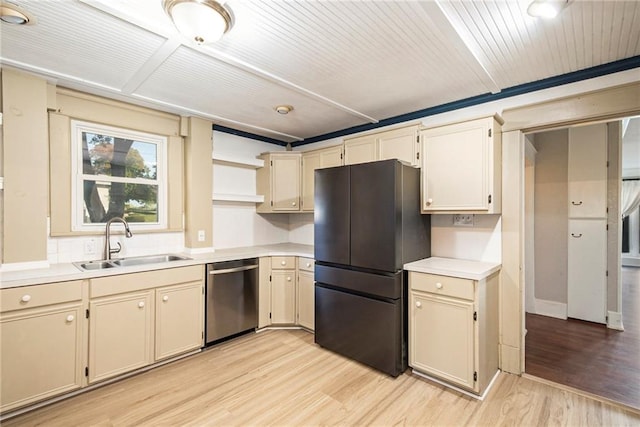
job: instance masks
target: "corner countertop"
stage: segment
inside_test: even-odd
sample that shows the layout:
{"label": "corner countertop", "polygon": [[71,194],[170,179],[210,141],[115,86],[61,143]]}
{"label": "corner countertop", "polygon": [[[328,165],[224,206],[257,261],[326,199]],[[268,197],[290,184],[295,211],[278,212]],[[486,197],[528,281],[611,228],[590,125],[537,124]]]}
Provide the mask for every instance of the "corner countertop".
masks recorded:
{"label": "corner countertop", "polygon": [[223,249],[198,254],[180,253],[176,254],[192,258],[187,260],[174,261],[167,263],[153,264],[88,271],[84,271],[70,263],[53,264],[46,268],[11,271],[0,271],[0,289],[76,280],[81,280],[147,271],[195,265],[203,265],[208,263],[258,257],[273,256],[296,256],[314,258],[314,250],[312,245],[306,245],[290,243],[277,244]]}
{"label": "corner countertop", "polygon": [[409,271],[439,275],[455,277],[474,280],[482,280],[490,276],[501,269],[501,264],[497,263],[448,258],[435,257],[431,257],[405,264],[404,269]]}

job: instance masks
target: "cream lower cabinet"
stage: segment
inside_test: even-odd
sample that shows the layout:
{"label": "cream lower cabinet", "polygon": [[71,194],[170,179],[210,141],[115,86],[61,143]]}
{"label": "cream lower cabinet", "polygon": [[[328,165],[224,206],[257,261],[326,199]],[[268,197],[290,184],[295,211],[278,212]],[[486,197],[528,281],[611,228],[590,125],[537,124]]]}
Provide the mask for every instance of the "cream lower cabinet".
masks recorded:
{"label": "cream lower cabinet", "polygon": [[276,256],[272,257],[262,257],[259,262],[258,309],[258,328],[282,325],[299,325],[311,330],[314,330],[314,282],[313,278],[314,260],[310,258],[287,256]]}
{"label": "cream lower cabinet", "polygon": [[314,330],[315,319],[314,314],[314,260],[309,258],[298,257],[298,279],[297,283],[298,287],[297,296],[297,324],[310,330]]}
{"label": "cream lower cabinet", "polygon": [[498,369],[498,312],[497,301],[498,295],[497,274],[480,281],[421,273],[409,272],[410,295],[409,308],[409,364],[414,370],[477,394],[483,393]]}
{"label": "cream lower cabinet", "polygon": [[0,411],[4,412],[61,394],[78,389],[83,386],[85,361],[86,325],[81,281],[73,281],[17,288],[5,289],[0,292],[0,370],[2,378],[0,382]]}
{"label": "cream lower cabinet", "polygon": [[127,293],[95,299],[90,302],[89,372],[89,383],[93,383],[149,365],[153,362],[154,302],[154,295],[152,289],[147,291]]}
{"label": "cream lower cabinet", "polygon": [[93,383],[143,367],[160,360],[196,349],[203,345],[204,317],[203,293],[204,289],[204,266],[190,266],[92,279],[90,283],[89,326],[89,361],[88,370],[89,382]]}

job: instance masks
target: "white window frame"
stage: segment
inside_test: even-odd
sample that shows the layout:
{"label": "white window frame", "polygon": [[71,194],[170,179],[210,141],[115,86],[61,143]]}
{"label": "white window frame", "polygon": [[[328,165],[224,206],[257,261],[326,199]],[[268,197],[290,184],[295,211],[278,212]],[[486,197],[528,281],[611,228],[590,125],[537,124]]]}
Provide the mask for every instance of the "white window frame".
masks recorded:
{"label": "white window frame", "polygon": [[157,180],[152,180],[141,178],[127,178],[98,175],[100,177],[99,181],[116,182],[123,182],[139,184],[153,184],[158,186],[157,198],[158,216],[158,222],[150,223],[129,223],[131,229],[140,231],[149,230],[162,230],[167,229],[168,220],[167,147],[167,137],[138,131],[100,124],[75,120],[71,120],[71,153],[72,189],[71,193],[72,215],[72,231],[85,232],[104,232],[105,223],[97,223],[87,224],[83,223],[84,213],[83,183],[85,179],[95,180],[96,175],[87,175],[83,174],[82,132],[88,132],[155,144],[157,148]]}

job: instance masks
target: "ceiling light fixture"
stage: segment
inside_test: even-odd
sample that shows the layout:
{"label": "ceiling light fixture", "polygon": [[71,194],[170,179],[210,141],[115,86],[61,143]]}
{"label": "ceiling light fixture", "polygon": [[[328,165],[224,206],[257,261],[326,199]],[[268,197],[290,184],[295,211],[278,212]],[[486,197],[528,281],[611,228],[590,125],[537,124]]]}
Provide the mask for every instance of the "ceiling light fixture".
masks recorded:
{"label": "ceiling light fixture", "polygon": [[274,108],[274,110],[278,113],[284,115],[285,115],[294,110],[294,107],[290,105],[279,105]]}
{"label": "ceiling light fixture", "polygon": [[234,22],[231,11],[220,2],[215,0],[163,0],[163,7],[168,16],[171,18],[178,31],[187,38],[198,44],[211,43],[217,41],[227,32],[232,28]]}
{"label": "ceiling light fixture", "polygon": [[0,5],[0,21],[10,24],[17,25],[31,25],[36,23],[34,17],[27,12],[16,5],[11,3],[1,2]]}
{"label": "ceiling light fixture", "polygon": [[554,18],[559,14],[562,9],[568,5],[569,0],[533,0],[529,5],[527,9],[527,13],[531,16],[536,18],[540,17],[541,18],[550,19]]}

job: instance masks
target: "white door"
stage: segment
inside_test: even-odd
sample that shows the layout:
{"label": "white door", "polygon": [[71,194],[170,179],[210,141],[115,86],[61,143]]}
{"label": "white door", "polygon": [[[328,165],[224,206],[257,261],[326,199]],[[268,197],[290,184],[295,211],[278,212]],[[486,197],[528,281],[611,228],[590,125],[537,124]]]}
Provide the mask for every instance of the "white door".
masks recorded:
{"label": "white door", "polygon": [[599,323],[606,323],[606,263],[607,259],[606,252],[607,246],[606,219],[569,219],[568,252],[568,317]]}
{"label": "white door", "polygon": [[568,190],[569,196],[569,218],[605,218],[607,205],[607,124],[598,124],[587,126],[569,128]]}

